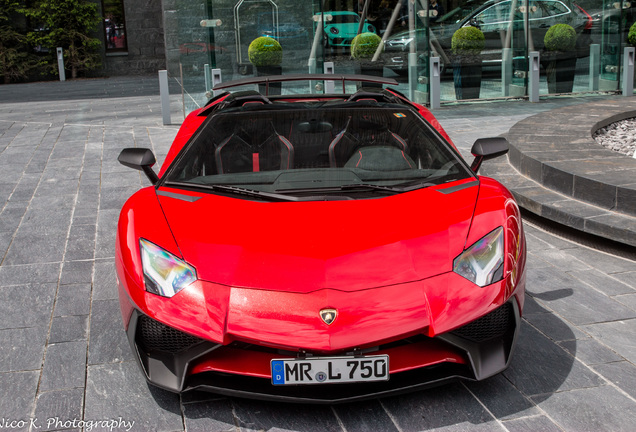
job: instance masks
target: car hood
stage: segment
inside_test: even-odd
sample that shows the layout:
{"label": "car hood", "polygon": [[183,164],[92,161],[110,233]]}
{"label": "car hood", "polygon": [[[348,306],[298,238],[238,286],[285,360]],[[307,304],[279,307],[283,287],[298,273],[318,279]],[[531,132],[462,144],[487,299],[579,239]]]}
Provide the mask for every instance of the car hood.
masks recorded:
{"label": "car hood", "polygon": [[451,271],[453,258],[460,254],[464,247],[478,195],[478,181],[469,180],[376,199],[294,202],[259,202],[210,194],[201,194],[165,188],[159,190],[158,199],[184,259],[195,267],[199,279],[228,286],[303,293],[328,288],[344,291],[353,291],[414,281]]}

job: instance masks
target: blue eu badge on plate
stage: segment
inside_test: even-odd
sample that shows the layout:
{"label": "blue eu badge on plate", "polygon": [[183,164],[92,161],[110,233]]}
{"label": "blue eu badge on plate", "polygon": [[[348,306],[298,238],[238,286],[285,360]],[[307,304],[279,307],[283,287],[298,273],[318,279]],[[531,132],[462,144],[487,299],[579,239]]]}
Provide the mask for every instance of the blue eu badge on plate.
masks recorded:
{"label": "blue eu badge on plate", "polygon": [[284,384],[285,382],[283,361],[275,360],[271,362],[272,380],[272,384]]}

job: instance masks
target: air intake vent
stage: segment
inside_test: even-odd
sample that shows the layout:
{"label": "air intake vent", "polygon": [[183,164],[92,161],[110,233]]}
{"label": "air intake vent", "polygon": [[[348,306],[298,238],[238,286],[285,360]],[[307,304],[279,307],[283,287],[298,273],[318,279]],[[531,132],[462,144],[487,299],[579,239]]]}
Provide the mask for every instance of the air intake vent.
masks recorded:
{"label": "air intake vent", "polygon": [[514,324],[513,307],[511,303],[506,303],[499,308],[484,316],[452,332],[455,335],[474,342],[482,342],[503,336],[510,327]]}
{"label": "air intake vent", "polygon": [[137,331],[137,342],[145,352],[158,351],[169,353],[177,353],[193,346],[203,341],[203,340],[180,331],[165,325],[146,316],[140,316]]}

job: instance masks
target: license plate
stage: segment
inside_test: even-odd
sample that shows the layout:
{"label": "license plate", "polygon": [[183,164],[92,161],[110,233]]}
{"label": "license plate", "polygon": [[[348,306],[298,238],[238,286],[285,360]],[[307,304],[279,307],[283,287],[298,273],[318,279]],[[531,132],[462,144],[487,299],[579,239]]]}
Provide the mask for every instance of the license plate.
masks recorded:
{"label": "license plate", "polygon": [[334,383],[387,381],[389,377],[389,359],[387,354],[379,356],[355,357],[331,357],[296,359],[283,359],[271,360],[272,384],[277,385],[300,385]]}

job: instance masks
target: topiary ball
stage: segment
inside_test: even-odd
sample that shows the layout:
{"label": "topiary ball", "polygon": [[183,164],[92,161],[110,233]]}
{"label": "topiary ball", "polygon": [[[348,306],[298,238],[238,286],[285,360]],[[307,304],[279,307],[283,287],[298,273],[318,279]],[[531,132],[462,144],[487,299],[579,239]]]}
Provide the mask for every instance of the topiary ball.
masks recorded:
{"label": "topiary ball", "polygon": [[351,44],[351,53],[352,57],[359,59],[366,58],[372,58],[374,55],[378,47],[382,41],[381,39],[377,34],[369,32],[358,34],[352,41]]}
{"label": "topiary ball", "polygon": [[555,24],[549,28],[545,35],[544,40],[545,48],[550,51],[572,51],[575,49],[577,36],[574,28],[567,24]]}
{"label": "topiary ball", "polygon": [[270,37],[258,37],[251,42],[248,49],[248,56],[251,63],[256,66],[278,66],[282,61],[282,47],[278,41]]}
{"label": "topiary ball", "polygon": [[481,53],[485,46],[485,37],[482,31],[476,27],[468,26],[466,27],[461,27],[453,34],[451,42],[451,49],[453,53],[458,54],[476,55]]}
{"label": "topiary ball", "polygon": [[636,22],[630,27],[628,35],[628,41],[630,45],[635,46],[636,46]]}

